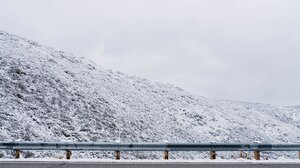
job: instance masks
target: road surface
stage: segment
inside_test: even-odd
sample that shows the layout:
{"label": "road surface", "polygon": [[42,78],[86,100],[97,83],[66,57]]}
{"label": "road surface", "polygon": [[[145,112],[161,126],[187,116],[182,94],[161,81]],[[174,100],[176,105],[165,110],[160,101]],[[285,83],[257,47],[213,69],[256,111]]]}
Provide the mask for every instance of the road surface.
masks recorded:
{"label": "road surface", "polygon": [[68,161],[64,160],[58,161],[59,160],[53,161],[32,161],[34,160],[27,161],[23,160],[23,161],[17,160],[19,161],[13,160],[0,160],[0,168],[274,168],[300,168],[300,161],[287,161],[289,162],[281,161],[273,161],[275,162],[269,161],[230,161],[192,161],[87,161],[89,160],[81,161]]}

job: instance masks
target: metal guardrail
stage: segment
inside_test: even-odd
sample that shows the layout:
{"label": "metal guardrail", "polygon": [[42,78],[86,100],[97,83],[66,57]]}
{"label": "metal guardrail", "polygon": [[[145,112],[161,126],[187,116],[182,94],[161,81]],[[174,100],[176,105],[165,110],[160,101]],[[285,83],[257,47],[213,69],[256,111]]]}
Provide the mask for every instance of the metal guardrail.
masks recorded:
{"label": "metal guardrail", "polygon": [[168,151],[210,151],[210,158],[215,160],[216,156],[216,151],[253,151],[255,159],[259,160],[260,156],[260,151],[299,151],[299,159],[300,157],[300,144],[263,144],[259,143],[247,144],[236,144],[214,143],[208,143],[204,144],[200,143],[140,143],[80,143],[60,142],[56,143],[48,142],[0,142],[0,149],[5,150],[12,150],[16,151],[16,158],[19,158],[20,152],[26,150],[63,150],[67,151],[67,158],[71,158],[71,151],[116,151],[116,158],[120,160],[120,151],[164,151],[164,159],[168,159]]}

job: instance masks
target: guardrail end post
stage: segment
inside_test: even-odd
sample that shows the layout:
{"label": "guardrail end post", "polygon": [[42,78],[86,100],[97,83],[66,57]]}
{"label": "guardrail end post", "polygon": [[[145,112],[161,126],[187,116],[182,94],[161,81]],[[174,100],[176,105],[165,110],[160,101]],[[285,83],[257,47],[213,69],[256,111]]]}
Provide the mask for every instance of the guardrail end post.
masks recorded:
{"label": "guardrail end post", "polygon": [[255,150],[254,152],[254,156],[255,160],[260,160],[260,151]]}
{"label": "guardrail end post", "polygon": [[214,160],[215,158],[216,160],[216,151],[210,151],[210,159]]}
{"label": "guardrail end post", "polygon": [[116,160],[120,160],[120,151],[116,151]]}
{"label": "guardrail end post", "polygon": [[72,153],[71,150],[66,150],[66,159],[70,160],[71,158]]}
{"label": "guardrail end post", "polygon": [[15,152],[15,159],[19,159],[21,154],[21,151],[18,149],[16,149]]}
{"label": "guardrail end post", "polygon": [[163,159],[166,160],[170,159],[169,158],[169,151],[164,151]]}

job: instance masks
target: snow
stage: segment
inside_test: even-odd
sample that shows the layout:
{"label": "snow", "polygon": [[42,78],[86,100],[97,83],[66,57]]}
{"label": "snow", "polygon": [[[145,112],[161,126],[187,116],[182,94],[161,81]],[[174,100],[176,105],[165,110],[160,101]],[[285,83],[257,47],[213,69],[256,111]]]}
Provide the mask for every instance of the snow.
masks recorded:
{"label": "snow", "polygon": [[[183,143],[188,142],[206,143],[212,141],[226,143],[232,143],[236,142],[251,143],[257,141],[264,143],[300,143],[300,108],[290,107],[283,107],[265,104],[212,99],[203,97],[187,92],[180,88],[168,84],[164,84],[106,69],[94,63],[83,58],[79,58],[67,53],[43,46],[35,42],[5,32],[0,30],[0,141],[10,141],[20,139],[24,141],[47,141],[106,142],[179,142]],[[202,158],[208,154],[199,152],[179,152],[172,154],[172,158]],[[123,154],[125,158],[161,158],[161,152],[144,153]],[[87,156],[92,157],[111,157],[111,153],[91,153],[80,153],[78,158]],[[275,154],[271,153],[271,158],[288,153]],[[288,158],[295,158],[296,154],[291,154]],[[35,156],[44,155],[46,153],[39,153]],[[223,154],[228,157],[234,154]],[[48,155],[53,155],[52,151]]]}
{"label": "snow", "polygon": [[180,159],[170,160],[146,160],[148,159],[140,160],[123,160],[103,159],[74,159],[68,160],[64,159],[60,159],[46,158],[48,159],[42,158],[28,158],[26,159],[22,158],[20,159],[0,159],[0,163],[3,162],[22,162],[20,163],[29,162],[56,162],[77,163],[81,163],[85,162],[92,163],[113,163],[111,164],[118,163],[133,163],[131,164],[137,163],[141,163],[148,164],[153,163],[151,164],[170,163],[199,163],[203,164],[210,163],[240,163],[247,163],[245,164],[258,163],[263,164],[263,163],[284,164],[299,164],[300,160],[294,159],[288,159],[284,158],[273,160],[255,160],[241,159],[237,159],[233,160],[233,159],[224,160],[220,159],[212,160],[203,159],[185,160]]}

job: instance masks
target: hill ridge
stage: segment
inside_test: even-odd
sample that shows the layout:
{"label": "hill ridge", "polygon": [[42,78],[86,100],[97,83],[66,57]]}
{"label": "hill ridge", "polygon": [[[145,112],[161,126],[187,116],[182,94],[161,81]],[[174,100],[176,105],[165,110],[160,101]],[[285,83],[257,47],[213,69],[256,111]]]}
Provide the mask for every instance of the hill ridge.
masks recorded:
{"label": "hill ridge", "polygon": [[[114,71],[105,69],[85,59],[75,57],[71,54],[43,46],[35,42],[1,31],[0,33],[0,141],[21,139],[28,141],[64,141],[93,142],[112,142],[120,140],[122,142],[207,142],[213,141],[220,142],[251,142],[256,141],[278,143],[296,143],[300,141],[300,109],[255,103],[241,102],[225,100],[210,99],[195,95],[173,86],[156,82]],[[186,154],[185,157],[192,158],[192,154]]]}

